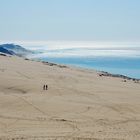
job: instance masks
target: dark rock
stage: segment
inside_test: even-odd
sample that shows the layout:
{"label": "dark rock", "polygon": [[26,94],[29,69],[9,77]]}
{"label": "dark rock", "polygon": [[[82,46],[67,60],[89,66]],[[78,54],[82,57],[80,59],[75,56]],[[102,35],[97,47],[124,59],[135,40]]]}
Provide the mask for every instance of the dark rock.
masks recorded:
{"label": "dark rock", "polygon": [[139,79],[128,77],[124,75],[116,74],[112,74],[107,72],[101,71],[101,73],[99,73],[99,76],[106,76],[120,78],[125,79],[124,82],[126,82],[126,80],[132,80],[138,83],[140,80],[140,79]]}

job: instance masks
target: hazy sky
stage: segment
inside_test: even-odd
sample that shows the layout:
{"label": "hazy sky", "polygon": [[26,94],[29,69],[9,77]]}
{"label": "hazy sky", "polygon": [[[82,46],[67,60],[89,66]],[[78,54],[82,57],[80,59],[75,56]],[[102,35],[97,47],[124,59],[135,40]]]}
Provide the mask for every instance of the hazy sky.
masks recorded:
{"label": "hazy sky", "polygon": [[140,41],[140,0],[0,0],[0,40],[39,40],[37,41],[46,40],[79,40],[106,41]]}

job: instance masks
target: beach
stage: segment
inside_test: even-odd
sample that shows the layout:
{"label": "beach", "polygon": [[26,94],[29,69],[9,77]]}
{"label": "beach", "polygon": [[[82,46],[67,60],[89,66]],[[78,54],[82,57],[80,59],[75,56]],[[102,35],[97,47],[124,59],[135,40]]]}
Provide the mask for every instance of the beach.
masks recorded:
{"label": "beach", "polygon": [[62,64],[70,66],[74,66],[93,70],[95,69],[99,71],[105,71],[114,74],[118,74],[125,75],[129,77],[140,79],[140,43],[136,44],[136,42],[130,43],[126,43],[122,42],[118,43],[110,42],[111,43],[101,42],[81,42],[76,41],[74,42],[54,42],[50,43],[48,42],[45,44],[35,44],[31,46],[24,43],[24,47],[27,49],[32,49],[30,50],[37,52],[34,54],[28,55],[29,58],[38,60],[45,61]]}
{"label": "beach", "polygon": [[[0,56],[0,140],[21,140],[19,139],[44,140],[140,140],[140,82],[122,77],[114,77],[110,75],[105,75],[95,70],[91,70],[62,65],[36,61],[14,56]],[[43,90],[43,85],[48,85],[48,90]]]}

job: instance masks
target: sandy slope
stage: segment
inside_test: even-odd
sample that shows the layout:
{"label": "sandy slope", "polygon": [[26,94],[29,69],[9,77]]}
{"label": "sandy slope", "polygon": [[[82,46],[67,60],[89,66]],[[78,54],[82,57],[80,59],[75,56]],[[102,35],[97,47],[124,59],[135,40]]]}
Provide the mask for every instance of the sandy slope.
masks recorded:
{"label": "sandy slope", "polygon": [[[31,139],[40,140],[44,139],[49,140],[140,140],[140,83],[135,83],[132,81],[123,82],[123,79],[119,78],[105,77],[100,77],[97,72],[93,71],[76,69],[77,68],[61,68],[57,66],[52,66],[46,65],[40,62],[29,61],[22,58],[12,57],[0,56],[0,139]],[[47,83],[49,88],[47,91],[43,91],[43,85]]]}

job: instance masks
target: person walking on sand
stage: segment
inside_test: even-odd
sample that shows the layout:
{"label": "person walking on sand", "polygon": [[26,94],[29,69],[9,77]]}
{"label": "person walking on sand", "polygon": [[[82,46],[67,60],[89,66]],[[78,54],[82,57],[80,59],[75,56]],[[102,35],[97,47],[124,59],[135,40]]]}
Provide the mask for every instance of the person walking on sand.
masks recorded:
{"label": "person walking on sand", "polygon": [[46,85],[46,90],[48,90],[48,85]]}
{"label": "person walking on sand", "polygon": [[45,84],[43,87],[43,90],[45,90]]}

